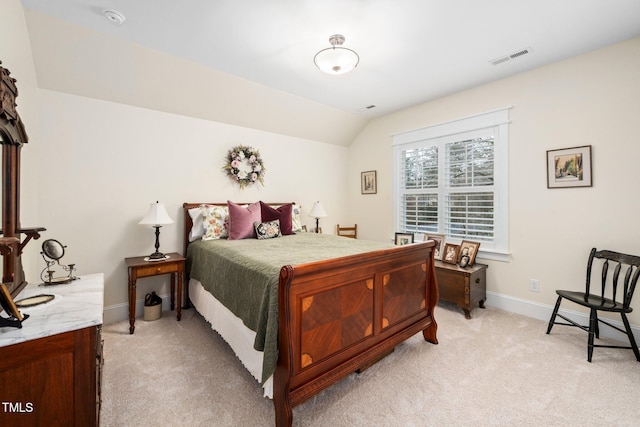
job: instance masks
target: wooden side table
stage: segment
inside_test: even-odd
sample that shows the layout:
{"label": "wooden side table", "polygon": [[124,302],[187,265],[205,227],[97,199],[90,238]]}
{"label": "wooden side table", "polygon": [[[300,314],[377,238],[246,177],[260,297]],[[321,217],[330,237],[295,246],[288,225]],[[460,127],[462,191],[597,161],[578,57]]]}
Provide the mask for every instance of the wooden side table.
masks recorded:
{"label": "wooden side table", "polygon": [[[138,278],[149,277],[165,274],[171,274],[171,311],[175,306],[177,320],[181,321],[181,314],[183,275],[185,267],[185,258],[178,253],[168,253],[169,259],[158,261],[145,261],[146,256],[125,258],[128,269],[129,312],[130,334],[134,333],[135,326],[136,304],[136,283]],[[176,283],[177,278],[177,308],[175,305]]]}
{"label": "wooden side table", "polygon": [[439,290],[439,296],[440,300],[451,302],[463,309],[466,319],[471,319],[471,311],[477,303],[480,308],[484,308],[484,303],[486,300],[486,273],[487,265],[475,263],[472,267],[461,268],[455,265],[436,260],[434,263]]}

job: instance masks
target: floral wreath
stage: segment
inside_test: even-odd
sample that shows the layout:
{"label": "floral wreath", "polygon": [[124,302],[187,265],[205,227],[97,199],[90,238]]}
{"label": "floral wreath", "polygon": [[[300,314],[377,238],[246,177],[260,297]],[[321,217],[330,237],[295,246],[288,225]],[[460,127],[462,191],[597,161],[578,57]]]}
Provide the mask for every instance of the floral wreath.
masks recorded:
{"label": "floral wreath", "polygon": [[241,189],[248,185],[253,184],[257,181],[264,185],[263,177],[266,170],[264,166],[258,150],[251,147],[241,145],[233,148],[229,151],[226,157],[226,163],[223,169],[227,171],[228,176],[234,181],[239,183]]}

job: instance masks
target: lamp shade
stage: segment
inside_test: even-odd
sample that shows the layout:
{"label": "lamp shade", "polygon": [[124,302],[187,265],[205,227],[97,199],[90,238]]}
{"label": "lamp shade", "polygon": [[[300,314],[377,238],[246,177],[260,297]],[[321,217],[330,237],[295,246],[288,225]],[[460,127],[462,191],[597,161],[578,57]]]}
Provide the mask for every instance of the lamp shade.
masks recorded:
{"label": "lamp shade", "polygon": [[328,216],[326,212],[323,207],[319,201],[318,201],[316,202],[315,202],[309,214],[308,215],[309,217],[318,218],[323,218]]}
{"label": "lamp shade", "polygon": [[327,48],[320,51],[314,56],[314,63],[319,69],[328,74],[344,74],[354,69],[359,64],[359,57],[357,53],[350,49],[342,47],[345,39],[342,35],[337,34],[330,37],[329,40],[332,47]]}
{"label": "lamp shade", "polygon": [[148,211],[146,215],[138,224],[157,226],[174,223],[173,221],[169,216],[167,212],[164,204],[156,201],[155,203],[151,203]]}

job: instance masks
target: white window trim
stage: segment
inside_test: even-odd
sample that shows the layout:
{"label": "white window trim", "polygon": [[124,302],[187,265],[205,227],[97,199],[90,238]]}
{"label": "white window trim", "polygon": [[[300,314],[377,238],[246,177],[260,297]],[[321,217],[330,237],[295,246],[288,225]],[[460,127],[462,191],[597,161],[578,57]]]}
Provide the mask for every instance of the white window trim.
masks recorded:
{"label": "white window trim", "polygon": [[415,130],[393,135],[394,157],[393,191],[394,222],[396,229],[400,221],[400,207],[398,201],[398,175],[395,169],[398,163],[401,150],[395,147],[400,145],[405,146],[418,143],[421,141],[461,134],[487,128],[496,127],[497,131],[494,155],[494,161],[497,166],[494,170],[494,181],[500,184],[495,186],[494,193],[495,237],[493,248],[481,247],[477,257],[501,261],[509,261],[510,257],[509,246],[508,177],[508,137],[509,111],[513,106],[509,106],[498,109]]}

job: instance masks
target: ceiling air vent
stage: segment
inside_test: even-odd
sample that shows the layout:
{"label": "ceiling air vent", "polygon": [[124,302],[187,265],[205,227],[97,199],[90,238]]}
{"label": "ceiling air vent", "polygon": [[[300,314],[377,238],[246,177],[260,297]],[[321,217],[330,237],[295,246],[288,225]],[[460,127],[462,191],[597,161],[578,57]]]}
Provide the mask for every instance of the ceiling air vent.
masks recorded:
{"label": "ceiling air vent", "polygon": [[532,52],[532,48],[528,47],[512,53],[489,61],[491,64],[496,65],[503,63],[512,59],[514,59],[530,53]]}

